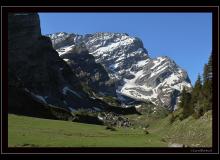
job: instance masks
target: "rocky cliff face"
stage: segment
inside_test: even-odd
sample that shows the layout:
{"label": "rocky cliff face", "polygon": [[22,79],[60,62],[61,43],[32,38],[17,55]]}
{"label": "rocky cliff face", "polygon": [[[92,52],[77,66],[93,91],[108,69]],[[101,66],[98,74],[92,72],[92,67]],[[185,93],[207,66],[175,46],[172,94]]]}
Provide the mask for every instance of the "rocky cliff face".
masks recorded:
{"label": "rocky cliff face", "polygon": [[73,72],[77,77],[80,81],[83,86],[83,88],[86,92],[90,93],[90,96],[94,96],[92,95],[95,94],[100,97],[104,96],[102,95],[116,97],[115,83],[114,82],[108,75],[108,74],[102,65],[98,63],[96,63],[94,57],[91,55],[83,44],[74,44],[76,45],[71,45],[68,51],[62,53],[62,49],[59,50],[59,54],[61,58],[65,60],[68,65],[69,65]]}
{"label": "rocky cliff face", "polygon": [[110,77],[116,81],[116,90],[118,99],[126,105],[129,97],[136,100],[143,101],[149,101],[157,105],[164,106],[171,110],[173,110],[178,100],[181,90],[185,87],[190,89],[191,87],[190,81],[186,72],[182,69],[172,60],[168,57],[158,57],[155,59],[150,58],[147,51],[144,47],[142,42],[139,38],[130,36],[124,33],[105,33],[105,32],[83,35],[70,34],[61,32],[48,35],[51,38],[53,46],[60,54],[68,52],[70,46],[77,44],[84,43],[90,54],[94,56],[97,63],[100,63],[104,66]]}
{"label": "rocky cliff face", "polygon": [[50,38],[41,35],[39,16],[35,13],[20,14],[12,13],[8,15],[8,73],[9,95],[9,108],[18,106],[21,102],[20,106],[32,107],[24,101],[19,101],[20,98],[15,99],[16,91],[22,92],[22,96],[28,95],[32,97],[32,100],[36,101],[45,106],[54,106],[64,108],[69,112],[78,108],[89,108],[102,106],[92,101],[88,96],[86,92],[84,92],[80,82],[71,69],[53,48]]}

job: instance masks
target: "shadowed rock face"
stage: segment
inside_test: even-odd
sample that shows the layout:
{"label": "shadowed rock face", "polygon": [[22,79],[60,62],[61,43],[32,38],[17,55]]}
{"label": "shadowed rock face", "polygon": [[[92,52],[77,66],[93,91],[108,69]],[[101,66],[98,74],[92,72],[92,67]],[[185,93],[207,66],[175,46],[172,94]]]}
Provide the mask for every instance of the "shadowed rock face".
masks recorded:
{"label": "shadowed rock face", "polygon": [[[86,107],[91,107],[86,93],[82,91],[82,87],[79,81],[67,64],[60,58],[57,52],[53,49],[52,44],[50,38],[41,35],[39,18],[38,14],[34,13],[29,13],[27,14],[8,14],[8,72],[9,73],[8,80],[9,86],[19,87],[20,89],[29,94],[40,102],[46,104],[56,105],[57,106],[67,108],[74,108],[74,109]],[[13,97],[9,90],[9,101],[13,102]]]}

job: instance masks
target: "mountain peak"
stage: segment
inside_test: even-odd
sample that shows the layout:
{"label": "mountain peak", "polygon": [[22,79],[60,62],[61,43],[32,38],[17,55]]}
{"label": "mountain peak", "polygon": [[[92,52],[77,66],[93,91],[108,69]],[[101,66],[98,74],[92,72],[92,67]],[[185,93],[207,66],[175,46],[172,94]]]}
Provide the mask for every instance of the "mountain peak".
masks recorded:
{"label": "mountain peak", "polygon": [[[190,81],[186,72],[177,65],[172,59],[167,56],[162,56],[152,59],[149,56],[147,51],[144,47],[143,43],[140,38],[130,36],[126,33],[102,32],[95,32],[97,33],[82,35],[70,34],[67,36],[59,37],[56,39],[50,36],[52,40],[54,48],[59,52],[60,49],[66,50],[70,46],[75,44],[84,43],[90,54],[94,56],[96,62],[102,64],[108,73],[111,78],[117,80],[117,84],[116,89],[119,99],[122,96],[126,96],[132,98],[136,100],[146,101],[150,101],[155,104],[165,106],[172,110],[176,104],[178,98],[183,87],[191,88]],[[125,102],[126,104],[126,100],[120,100]]]}

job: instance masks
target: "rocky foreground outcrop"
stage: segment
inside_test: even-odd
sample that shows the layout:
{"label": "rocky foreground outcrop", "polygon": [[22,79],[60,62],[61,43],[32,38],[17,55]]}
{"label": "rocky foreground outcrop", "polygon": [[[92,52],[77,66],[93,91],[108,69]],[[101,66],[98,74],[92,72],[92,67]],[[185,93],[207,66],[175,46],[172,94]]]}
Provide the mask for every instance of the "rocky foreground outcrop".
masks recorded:
{"label": "rocky foreground outcrop", "polygon": [[116,114],[111,112],[105,113],[106,112],[102,113],[99,113],[98,118],[101,121],[106,125],[109,126],[126,127],[131,127],[133,124],[127,119],[129,118],[125,118],[118,114]]}

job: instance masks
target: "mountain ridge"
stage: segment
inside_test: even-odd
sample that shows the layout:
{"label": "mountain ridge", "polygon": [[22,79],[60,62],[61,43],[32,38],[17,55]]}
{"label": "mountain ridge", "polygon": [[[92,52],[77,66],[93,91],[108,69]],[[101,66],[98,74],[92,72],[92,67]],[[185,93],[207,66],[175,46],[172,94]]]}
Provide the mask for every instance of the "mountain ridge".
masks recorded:
{"label": "mountain ridge", "polygon": [[94,56],[96,62],[102,64],[111,78],[116,79],[116,91],[119,99],[123,102],[123,96],[127,96],[136,100],[149,101],[157,105],[161,105],[171,110],[175,109],[180,95],[181,90],[185,87],[189,89],[192,87],[191,83],[186,71],[179,67],[173,60],[166,56],[157,57],[153,59],[149,57],[148,51],[144,47],[143,43],[139,37],[132,37],[125,33],[97,32],[93,34],[79,35],[73,33],[59,32],[58,33],[46,35],[51,38],[53,46],[58,52],[61,55],[66,53],[71,45],[79,44],[83,43],[86,47],[90,54]]}

